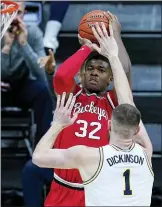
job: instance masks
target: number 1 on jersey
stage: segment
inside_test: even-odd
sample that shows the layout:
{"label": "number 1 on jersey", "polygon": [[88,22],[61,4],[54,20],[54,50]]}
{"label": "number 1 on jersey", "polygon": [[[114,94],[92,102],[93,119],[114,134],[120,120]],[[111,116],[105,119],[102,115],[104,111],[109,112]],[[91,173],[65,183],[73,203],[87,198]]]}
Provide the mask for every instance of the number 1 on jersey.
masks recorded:
{"label": "number 1 on jersey", "polygon": [[130,171],[128,168],[125,172],[124,170],[123,176],[125,177],[125,186],[124,195],[132,195],[132,190],[130,190]]}

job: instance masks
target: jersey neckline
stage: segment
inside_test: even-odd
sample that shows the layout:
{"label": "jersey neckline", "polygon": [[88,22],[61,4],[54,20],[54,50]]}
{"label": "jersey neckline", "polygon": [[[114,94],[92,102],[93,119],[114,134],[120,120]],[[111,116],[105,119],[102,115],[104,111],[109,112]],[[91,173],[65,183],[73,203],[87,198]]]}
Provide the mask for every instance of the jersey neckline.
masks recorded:
{"label": "jersey neckline", "polygon": [[113,144],[110,144],[110,146],[114,148],[114,149],[118,151],[129,152],[135,147],[135,143],[134,143],[127,149],[123,149]]}

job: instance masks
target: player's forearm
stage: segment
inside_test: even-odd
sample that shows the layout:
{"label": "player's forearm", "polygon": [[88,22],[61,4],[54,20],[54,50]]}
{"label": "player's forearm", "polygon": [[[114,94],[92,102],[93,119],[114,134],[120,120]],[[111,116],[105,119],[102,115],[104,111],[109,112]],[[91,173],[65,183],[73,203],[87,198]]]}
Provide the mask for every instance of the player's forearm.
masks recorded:
{"label": "player's forearm", "polygon": [[85,60],[91,52],[91,50],[88,46],[84,46],[73,55],[69,58],[60,66],[55,75],[53,81],[54,88],[57,94],[62,94],[64,91],[68,93],[71,92],[72,89],[75,83],[75,82],[74,78],[79,71],[81,67]]}
{"label": "player's forearm", "polygon": [[133,97],[132,92],[131,92],[129,83],[121,63],[118,57],[114,56],[113,56],[109,58],[109,60],[112,70],[114,82],[114,85],[118,101],[119,104],[128,103],[132,104],[133,102]]}
{"label": "player's forearm", "polygon": [[122,40],[121,35],[122,34],[114,33],[114,36],[118,46],[119,50],[119,58],[123,67],[124,70],[128,79],[129,83],[131,82],[131,62],[128,54]]}
{"label": "player's forearm", "polygon": [[50,151],[49,150],[53,148],[55,142],[58,135],[61,131],[64,128],[60,125],[55,124],[54,126],[53,124],[41,139],[37,145],[33,153],[32,159],[33,163],[39,166],[39,163],[42,163],[42,160],[45,154],[46,154]]}

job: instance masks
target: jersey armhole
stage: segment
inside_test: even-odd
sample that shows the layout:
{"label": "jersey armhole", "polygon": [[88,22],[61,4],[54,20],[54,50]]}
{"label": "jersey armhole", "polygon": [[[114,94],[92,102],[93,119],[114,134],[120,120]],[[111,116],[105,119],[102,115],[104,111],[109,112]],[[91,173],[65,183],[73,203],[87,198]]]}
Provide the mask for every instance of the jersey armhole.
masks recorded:
{"label": "jersey armhole", "polygon": [[110,104],[113,110],[116,106],[118,106],[118,102],[116,97],[115,96],[114,92],[113,91],[109,91],[108,93],[107,91],[107,97]]}
{"label": "jersey armhole", "polygon": [[92,177],[86,181],[83,182],[84,185],[87,185],[93,182],[97,177],[101,171],[103,164],[104,158],[103,147],[100,147],[99,150],[100,159],[99,162],[98,167],[96,171]]}
{"label": "jersey armhole", "polygon": [[74,89],[74,93],[73,91],[74,95],[78,93],[81,89],[81,87],[77,84],[76,84]]}
{"label": "jersey armhole", "polygon": [[145,150],[144,148],[143,151],[146,161],[148,167],[150,171],[152,176],[154,177],[154,172],[153,171],[152,164],[151,164],[148,156],[146,151]]}

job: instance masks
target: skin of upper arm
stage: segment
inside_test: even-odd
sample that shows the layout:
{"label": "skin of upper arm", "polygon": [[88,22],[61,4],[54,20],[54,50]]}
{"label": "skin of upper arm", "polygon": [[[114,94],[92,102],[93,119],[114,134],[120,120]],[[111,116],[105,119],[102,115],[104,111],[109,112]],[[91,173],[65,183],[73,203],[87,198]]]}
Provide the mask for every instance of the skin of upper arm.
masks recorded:
{"label": "skin of upper arm", "polygon": [[75,168],[79,169],[79,167],[83,165],[86,159],[85,159],[89,152],[89,150],[87,154],[87,147],[83,146],[76,146],[66,149],[49,149],[49,150],[42,153],[37,153],[37,155],[34,155],[33,153],[33,163],[39,166],[40,167],[52,168],[67,169],[71,169]]}
{"label": "skin of upper arm", "polygon": [[[126,73],[127,78],[131,89],[132,91],[132,86],[131,75],[131,71],[127,72],[129,73]],[[118,100],[115,88],[114,86],[113,89],[112,89],[114,94],[116,98],[116,100]]]}

